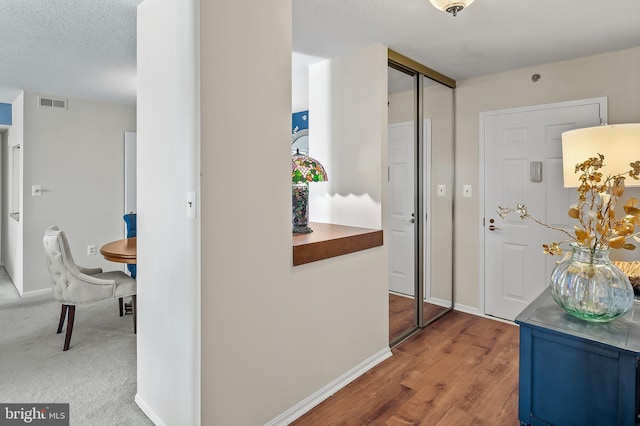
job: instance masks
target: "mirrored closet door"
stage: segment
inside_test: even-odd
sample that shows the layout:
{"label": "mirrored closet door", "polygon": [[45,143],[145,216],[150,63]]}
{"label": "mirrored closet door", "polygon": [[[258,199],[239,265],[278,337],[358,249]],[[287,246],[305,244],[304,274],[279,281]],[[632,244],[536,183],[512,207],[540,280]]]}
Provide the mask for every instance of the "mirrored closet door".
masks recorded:
{"label": "mirrored closet door", "polygon": [[416,273],[416,182],[416,142],[418,134],[417,119],[417,95],[418,75],[412,71],[390,65],[388,71],[389,98],[388,103],[389,118],[388,127],[388,170],[389,192],[388,196],[389,210],[389,334],[390,342],[400,341],[415,330],[418,324]]}
{"label": "mirrored closet door", "polygon": [[389,230],[389,342],[393,346],[452,309],[452,239],[453,159],[453,88],[427,77],[415,68],[390,60],[388,71],[389,96],[388,100]]}

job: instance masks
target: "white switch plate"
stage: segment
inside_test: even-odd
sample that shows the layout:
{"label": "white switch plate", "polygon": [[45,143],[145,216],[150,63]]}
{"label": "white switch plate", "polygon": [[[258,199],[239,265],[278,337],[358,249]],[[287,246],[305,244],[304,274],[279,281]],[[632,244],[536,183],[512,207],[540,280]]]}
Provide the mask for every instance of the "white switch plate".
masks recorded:
{"label": "white switch plate", "polygon": [[463,197],[472,197],[472,186],[470,185],[463,185]]}
{"label": "white switch plate", "polygon": [[445,197],[446,195],[446,185],[438,185],[437,188],[437,196],[440,197]]}
{"label": "white switch plate", "polygon": [[32,185],[32,196],[41,196],[42,194],[42,189],[41,185]]}
{"label": "white switch plate", "polygon": [[87,255],[96,255],[96,245],[88,245],[87,248]]}

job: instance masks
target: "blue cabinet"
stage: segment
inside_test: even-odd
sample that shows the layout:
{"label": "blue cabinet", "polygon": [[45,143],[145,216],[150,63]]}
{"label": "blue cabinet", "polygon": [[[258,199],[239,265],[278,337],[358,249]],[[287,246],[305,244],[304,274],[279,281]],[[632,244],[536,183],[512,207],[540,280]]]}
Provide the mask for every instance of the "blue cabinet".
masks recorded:
{"label": "blue cabinet", "polygon": [[636,301],[632,312],[610,323],[593,323],[574,318],[557,305],[547,289],[515,319],[520,326],[519,404],[519,420],[523,425],[584,425],[638,425],[638,362],[640,358],[640,307]]}

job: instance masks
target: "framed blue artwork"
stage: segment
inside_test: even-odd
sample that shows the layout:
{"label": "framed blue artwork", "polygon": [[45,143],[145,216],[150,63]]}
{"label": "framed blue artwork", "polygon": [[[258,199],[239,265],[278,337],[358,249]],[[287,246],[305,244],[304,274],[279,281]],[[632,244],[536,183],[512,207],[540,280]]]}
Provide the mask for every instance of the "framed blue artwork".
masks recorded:
{"label": "framed blue artwork", "polygon": [[12,125],[12,104],[0,103],[0,125]]}
{"label": "framed blue artwork", "polygon": [[308,124],[309,122],[309,110],[298,112],[292,114],[292,154],[294,154],[298,151],[303,154],[308,155],[309,153]]}
{"label": "framed blue artwork", "polygon": [[302,130],[308,130],[308,121],[309,111],[308,110],[304,111],[297,112],[292,114],[292,133]]}

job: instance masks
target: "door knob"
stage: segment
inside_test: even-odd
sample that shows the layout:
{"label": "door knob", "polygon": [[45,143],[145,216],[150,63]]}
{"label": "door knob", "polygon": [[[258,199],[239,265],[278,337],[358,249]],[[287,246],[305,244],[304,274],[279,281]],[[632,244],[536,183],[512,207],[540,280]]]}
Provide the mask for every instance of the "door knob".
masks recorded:
{"label": "door knob", "polygon": [[403,220],[403,222],[408,223],[415,223],[415,219],[413,218],[409,219],[411,220]]}
{"label": "door knob", "polygon": [[489,228],[490,231],[499,230],[501,230],[501,228],[499,228],[493,225],[490,225]]}

